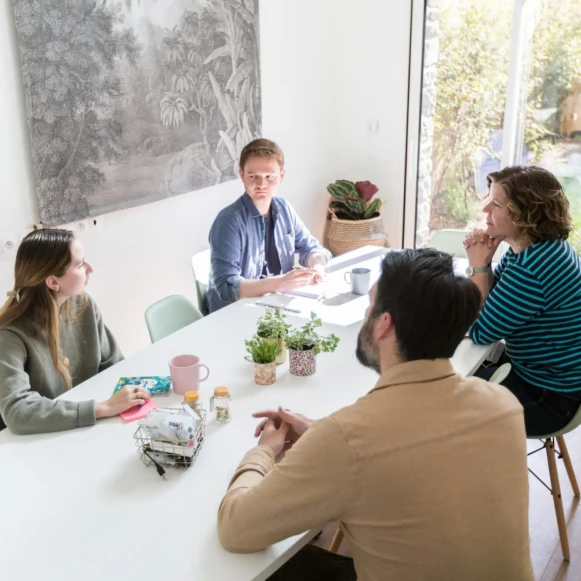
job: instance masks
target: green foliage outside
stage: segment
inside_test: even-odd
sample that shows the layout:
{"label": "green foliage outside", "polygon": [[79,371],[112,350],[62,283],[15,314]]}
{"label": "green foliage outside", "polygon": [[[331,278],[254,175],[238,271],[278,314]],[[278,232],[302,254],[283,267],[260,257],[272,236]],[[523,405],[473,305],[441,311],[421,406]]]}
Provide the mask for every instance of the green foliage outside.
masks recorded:
{"label": "green foliage outside", "polygon": [[[433,119],[434,125],[430,230],[445,228],[470,228],[481,216],[480,210],[482,203],[476,194],[475,171],[486,152],[490,156],[489,141],[493,130],[502,129],[507,86],[512,22],[512,2],[504,0],[443,0],[439,12],[439,51],[436,81],[436,107]],[[554,170],[554,164],[566,164],[571,151],[581,151],[579,140],[562,134],[562,104],[581,80],[581,0],[544,0],[532,43],[530,65],[524,142],[532,162]],[[557,172],[569,198],[575,223],[581,226],[581,167],[578,178],[574,175],[567,177],[567,170]],[[577,251],[581,252],[580,236],[573,236],[572,242]]]}

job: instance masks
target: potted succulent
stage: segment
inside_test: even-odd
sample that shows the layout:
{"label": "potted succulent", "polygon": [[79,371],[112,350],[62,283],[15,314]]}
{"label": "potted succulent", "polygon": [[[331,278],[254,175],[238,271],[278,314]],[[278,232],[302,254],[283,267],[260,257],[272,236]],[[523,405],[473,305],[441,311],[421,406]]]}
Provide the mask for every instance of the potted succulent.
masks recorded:
{"label": "potted succulent", "polygon": [[285,340],[289,351],[289,365],[291,374],[295,375],[304,376],[312,375],[316,369],[316,356],[321,352],[333,352],[336,348],[339,342],[339,338],[333,334],[325,336],[320,335],[316,329],[322,326],[322,320],[318,318],[314,312],[311,312],[311,319],[300,328],[293,328],[288,333]]}
{"label": "potted succulent", "polygon": [[245,358],[254,363],[254,376],[255,382],[259,385],[272,385],[276,380],[276,365],[275,361],[278,350],[278,343],[270,341],[255,334],[251,339],[245,341],[246,349],[249,355]]}
{"label": "potted succulent", "polygon": [[352,182],[348,180],[338,180],[327,187],[328,191],[332,198],[329,207],[331,223],[328,233],[328,246],[334,256],[367,245],[387,246],[387,236],[380,211],[383,203],[381,199],[374,197],[378,191],[378,186],[368,181]]}
{"label": "potted succulent", "polygon": [[276,359],[276,364],[279,365],[285,362],[287,349],[285,342],[286,335],[291,325],[285,322],[286,317],[280,308],[267,308],[266,313],[257,320],[257,335],[260,337],[277,344],[278,348]]}

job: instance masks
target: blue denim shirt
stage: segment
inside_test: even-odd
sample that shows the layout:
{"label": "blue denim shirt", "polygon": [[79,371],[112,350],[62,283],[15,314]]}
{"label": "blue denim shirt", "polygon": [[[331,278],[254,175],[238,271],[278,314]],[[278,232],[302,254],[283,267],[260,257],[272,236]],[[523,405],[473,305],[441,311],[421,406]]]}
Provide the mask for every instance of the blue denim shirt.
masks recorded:
{"label": "blue denim shirt", "polygon": [[[220,212],[211,227],[209,238],[211,253],[211,272],[205,307],[207,312],[213,312],[239,299],[241,279],[255,280],[261,277],[265,261],[265,224],[264,219],[247,193]],[[294,267],[294,254],[298,252],[300,264],[307,266],[310,255],[316,252],[323,254],[330,260],[331,255],[308,230],[286,199],[274,197],[271,204],[271,213],[274,224],[274,237],[283,273],[289,272]]]}

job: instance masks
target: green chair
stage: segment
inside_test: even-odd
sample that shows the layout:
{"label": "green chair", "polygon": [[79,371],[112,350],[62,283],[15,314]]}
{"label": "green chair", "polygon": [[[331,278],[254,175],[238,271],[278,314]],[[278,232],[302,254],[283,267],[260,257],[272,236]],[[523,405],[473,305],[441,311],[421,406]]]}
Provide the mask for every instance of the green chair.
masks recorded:
{"label": "green chair", "polygon": [[[548,435],[526,437],[530,439],[538,439],[543,442],[543,446],[527,454],[529,456],[544,449],[546,452],[550,478],[550,487],[545,483],[529,468],[529,471],[552,493],[557,521],[561,546],[564,560],[570,561],[570,554],[567,527],[563,506],[557,464],[555,454],[558,454],[558,458],[563,459],[564,463],[575,497],[580,498],[580,490],[565,441],[564,436],[581,425],[581,407],[570,422],[562,429]],[[555,439],[558,446],[558,452],[555,446]]]}
{"label": "green chair", "polygon": [[[452,255],[457,258],[467,258],[466,252],[463,246],[464,239],[469,233],[469,231],[454,229],[445,229],[435,232],[427,246]],[[494,255],[493,259],[493,263],[498,263],[508,248],[508,244],[501,242]]]}
{"label": "green chair", "polygon": [[198,303],[198,307],[200,311],[204,311],[205,299],[209,283],[211,266],[210,257],[210,249],[206,249],[193,256],[191,261],[196,287]]}
{"label": "green chair", "polygon": [[467,256],[463,244],[465,238],[469,231],[467,231],[456,229],[444,229],[435,232],[427,246],[429,246],[438,250],[452,255],[458,258],[466,258]]}
{"label": "green chair", "polygon": [[199,310],[195,307],[191,301],[182,295],[170,295],[156,302],[148,307],[145,312],[145,318],[152,343],[156,342],[188,325],[197,321],[203,317]]}

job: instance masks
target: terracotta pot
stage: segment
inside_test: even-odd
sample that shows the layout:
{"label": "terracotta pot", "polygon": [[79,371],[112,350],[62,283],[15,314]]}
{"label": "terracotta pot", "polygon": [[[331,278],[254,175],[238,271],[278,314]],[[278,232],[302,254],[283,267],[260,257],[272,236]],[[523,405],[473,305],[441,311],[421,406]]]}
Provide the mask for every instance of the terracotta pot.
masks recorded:
{"label": "terracotta pot", "polygon": [[283,337],[277,339],[273,338],[267,338],[267,341],[271,343],[278,342],[279,350],[275,361],[276,365],[280,365],[286,361],[287,350]]}
{"label": "terracotta pot", "polygon": [[304,351],[292,350],[289,350],[289,366],[291,374],[299,376],[309,376],[315,373],[316,369],[316,357],[312,349]]}
{"label": "terracotta pot", "polygon": [[254,362],[254,375],[255,383],[259,385],[270,385],[276,382],[276,363],[274,362],[269,363],[265,364],[261,364]]}

